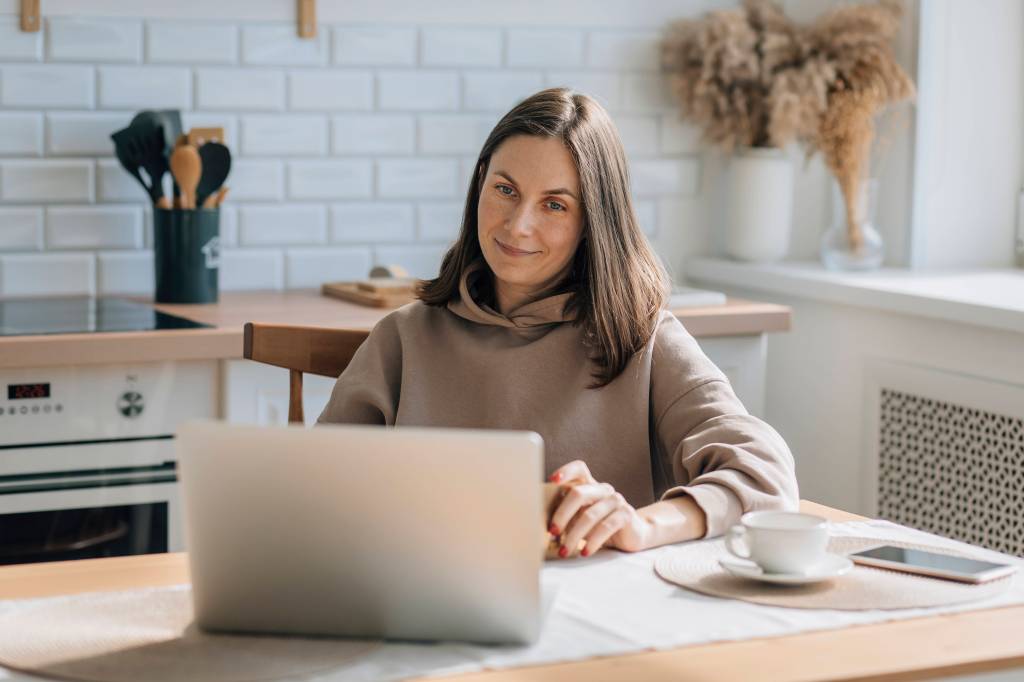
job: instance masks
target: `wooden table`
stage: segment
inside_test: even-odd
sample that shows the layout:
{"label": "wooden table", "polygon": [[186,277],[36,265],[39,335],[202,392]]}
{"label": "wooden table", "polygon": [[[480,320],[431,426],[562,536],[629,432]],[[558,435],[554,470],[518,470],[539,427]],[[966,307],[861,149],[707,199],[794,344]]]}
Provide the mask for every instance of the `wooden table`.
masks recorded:
{"label": "wooden table", "polygon": [[[893,680],[906,681],[1024,667],[1024,605],[769,638],[717,643],[571,662],[455,676],[461,682],[517,682],[680,681],[695,682],[726,681],[788,682]],[[189,579],[186,556],[180,553],[0,567],[0,600],[186,583]],[[837,521],[864,520],[861,517],[803,500],[800,509]]]}

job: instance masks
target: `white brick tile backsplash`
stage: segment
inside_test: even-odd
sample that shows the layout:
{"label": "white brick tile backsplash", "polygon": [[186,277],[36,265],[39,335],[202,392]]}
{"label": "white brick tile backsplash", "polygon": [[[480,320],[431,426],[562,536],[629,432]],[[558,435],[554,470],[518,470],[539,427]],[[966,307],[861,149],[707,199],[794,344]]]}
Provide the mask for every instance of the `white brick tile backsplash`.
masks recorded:
{"label": "white brick tile backsplash", "polygon": [[327,120],[326,115],[312,114],[291,114],[289,115],[246,115],[241,117],[242,133],[241,153],[245,155],[284,156],[321,156],[327,153],[328,143]]}
{"label": "white brick tile backsplash", "polygon": [[283,110],[285,105],[285,81],[283,72],[274,70],[257,69],[201,68],[196,70],[196,107],[200,109],[245,110],[272,111]]}
{"label": "white brick tile backsplash", "polygon": [[699,152],[702,146],[700,129],[696,126],[682,120],[678,111],[674,111],[661,116],[661,131],[660,152],[667,155],[686,154],[691,154]]}
{"label": "white brick tile backsplash", "polygon": [[413,205],[407,203],[391,202],[346,202],[332,205],[330,209],[330,241],[335,242],[357,242],[364,243],[413,241],[415,237]]}
{"label": "white brick tile backsplash", "polygon": [[224,204],[219,209],[219,213],[218,228],[221,246],[233,247],[238,245],[238,212],[236,207]]}
{"label": "white brick tile backsplash", "polygon": [[371,115],[340,115],[332,118],[333,153],[341,155],[350,154],[410,154],[414,152],[415,120],[412,115],[379,113]]}
{"label": "white brick tile backsplash", "polygon": [[386,198],[450,198],[456,196],[459,171],[457,159],[409,159],[381,159],[377,161],[378,167],[377,188],[378,196]]}
{"label": "white brick tile backsplash", "polygon": [[51,250],[64,249],[135,249],[143,247],[142,211],[140,206],[106,206],[49,207],[46,211],[46,247]]}
{"label": "white brick tile backsplash", "polygon": [[153,296],[155,286],[153,251],[148,250],[132,252],[98,252],[97,295],[108,295],[127,294]]}
{"label": "white brick tile backsplash", "polygon": [[43,121],[42,115],[37,113],[0,112],[0,156],[42,156]]}
{"label": "white brick tile backsplash", "polygon": [[492,115],[466,114],[424,114],[419,119],[419,152],[431,154],[478,154],[487,137],[499,119]]}
{"label": "white brick tile backsplash", "polygon": [[656,202],[652,200],[639,200],[634,202],[634,210],[641,228],[646,235],[653,236],[657,234],[657,217]]}
{"label": "white brick tile backsplash", "polygon": [[175,22],[153,21],[146,24],[146,60],[156,63],[209,64],[223,64],[236,63],[238,59],[238,28],[233,25],[194,21],[186,22]]}
{"label": "white brick tile backsplash", "polygon": [[[139,182],[124,169],[116,159],[99,159],[96,163],[96,180],[97,200],[101,202],[121,202],[144,203],[149,201],[148,195]],[[165,175],[165,186],[169,183]],[[169,192],[169,188],[165,188],[165,193]]]}
{"label": "white brick tile backsplash", "polygon": [[657,154],[659,144],[657,119],[653,116],[639,115],[629,115],[623,114],[614,117],[613,121],[617,128],[625,150],[630,155],[641,155],[652,156]]}
{"label": "white brick tile backsplash", "polygon": [[280,160],[235,159],[232,163],[231,171],[226,183],[230,189],[229,200],[273,201],[282,199],[284,195],[284,176],[283,165]]}
{"label": "white brick tile backsplash", "polygon": [[43,32],[21,32],[19,16],[0,16],[0,60],[17,61],[40,61],[42,58]]}
{"label": "white brick tile backsplash", "polygon": [[370,111],[373,107],[374,97],[373,76],[370,71],[331,71],[311,70],[293,70],[288,72],[288,105],[290,110],[336,111]]}
{"label": "white brick tile backsplash", "polygon": [[660,67],[659,45],[661,37],[657,31],[600,31],[590,31],[587,41],[587,64],[593,67],[615,69],[657,71]]}
{"label": "white brick tile backsplash", "polygon": [[81,108],[90,109],[94,107],[95,75],[93,66],[40,64],[38,65],[11,65],[0,67],[0,106],[22,108],[36,107],[55,108]]}
{"label": "white brick tile backsplash", "polygon": [[502,61],[502,33],[500,29],[473,28],[439,28],[423,28],[421,35],[421,64],[427,66],[500,66]]}
{"label": "white brick tile backsplash", "polygon": [[464,202],[453,201],[451,202],[440,202],[422,203],[418,206],[419,222],[419,239],[426,241],[435,241],[450,243],[456,239],[460,231],[464,206]]}
{"label": "white brick tile backsplash", "polygon": [[0,199],[11,201],[59,202],[64,201],[91,201],[93,197],[93,162],[89,160],[69,160],[47,159],[36,160],[0,161]]}
{"label": "white brick tile backsplash", "polygon": [[519,67],[542,67],[547,66],[561,68],[581,66],[584,60],[584,34],[578,30],[557,29],[526,28],[508,30],[506,48],[508,66]]}
{"label": "white brick tile backsplash", "polygon": [[286,264],[286,288],[319,288],[324,282],[349,281],[366,277],[372,267],[372,255],[369,247],[349,247],[343,248],[329,247],[313,249],[288,249],[285,256]]}
{"label": "white brick tile backsplash", "polygon": [[116,109],[188,109],[191,105],[191,74],[189,69],[182,67],[160,66],[105,66],[98,69],[99,106],[103,108]]}
{"label": "white brick tile backsplash", "polygon": [[54,112],[47,115],[47,135],[46,150],[48,155],[72,155],[111,156],[115,153],[111,134],[127,126],[131,120],[131,114],[127,112],[115,113],[85,112]]}
{"label": "white brick tile backsplash", "polygon": [[182,112],[182,124],[183,130],[188,130],[194,127],[222,127],[224,131],[227,146],[236,154],[239,148],[238,121],[238,116],[226,113],[200,112]]}
{"label": "white brick tile backsplash", "polygon": [[700,173],[700,164],[696,158],[684,158],[682,159],[664,159],[635,161],[630,165],[633,194],[638,197],[653,197],[665,195],[694,195],[699,191]]}
{"label": "white brick tile backsplash", "polygon": [[282,205],[247,205],[239,207],[239,244],[246,246],[255,246],[327,243],[327,231],[326,207],[319,205],[286,204]]}
{"label": "white brick tile backsplash", "polygon": [[335,26],[332,31],[333,59],[335,64],[344,65],[391,66],[411,66],[416,64],[417,54],[417,33],[415,28],[363,27],[347,27]]}
{"label": "white brick tile backsplash", "polygon": [[44,253],[0,255],[0,296],[12,297],[79,295],[95,295],[95,257],[93,253],[73,253],[51,252]]}
{"label": "white brick tile backsplash", "polygon": [[384,110],[421,111],[433,111],[456,110],[459,106],[459,74],[454,71],[441,71],[383,70],[378,73],[378,106]]}
{"label": "white brick tile backsplash", "polygon": [[47,56],[50,61],[116,62],[140,62],[142,53],[142,21],[68,17],[56,17],[46,20],[47,38]]}
{"label": "white brick tile backsplash", "polygon": [[475,171],[479,155],[480,154],[464,157],[460,159],[460,169],[458,186],[460,194],[464,194],[468,193],[469,185]]}
{"label": "white brick tile backsplash", "polygon": [[302,39],[298,34],[294,23],[269,25],[251,25],[242,27],[242,62],[251,65],[322,65],[327,63],[328,42],[323,31],[319,31],[315,37]]}
{"label": "white brick tile backsplash", "polygon": [[284,282],[284,271],[283,252],[279,249],[221,249],[218,287],[223,291],[240,290],[282,290]]}
{"label": "white brick tile backsplash", "polygon": [[399,265],[406,269],[412,277],[425,278],[434,278],[438,275],[441,261],[448,248],[448,245],[422,245],[410,246],[388,245],[374,247],[374,265]]}
{"label": "white brick tile backsplash", "polygon": [[592,97],[606,109],[613,110],[619,107],[621,102],[621,76],[615,72],[559,71],[553,71],[546,74],[544,87],[568,87]]}
{"label": "white brick tile backsplash", "polygon": [[0,251],[15,251],[38,250],[43,247],[43,209],[36,207],[16,207],[12,208],[0,208]]}
{"label": "white brick tile backsplash", "polygon": [[342,160],[314,160],[289,162],[287,170],[287,194],[290,199],[329,199],[368,198],[372,196],[373,186],[373,162],[367,159]]}
{"label": "white brick tile backsplash", "polygon": [[624,74],[623,79],[623,93],[621,108],[626,111],[656,112],[661,113],[671,108],[669,97],[669,85],[666,77],[660,75],[632,74]]}
{"label": "white brick tile backsplash", "polygon": [[519,101],[543,88],[543,78],[539,72],[476,71],[463,73],[463,108],[472,111],[491,111],[505,113]]}

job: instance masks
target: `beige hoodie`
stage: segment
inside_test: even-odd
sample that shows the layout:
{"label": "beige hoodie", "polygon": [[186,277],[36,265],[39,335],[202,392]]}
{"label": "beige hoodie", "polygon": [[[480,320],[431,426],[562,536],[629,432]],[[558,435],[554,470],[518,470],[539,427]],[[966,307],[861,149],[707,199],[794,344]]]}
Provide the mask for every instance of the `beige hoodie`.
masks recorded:
{"label": "beige hoodie", "polygon": [[544,437],[546,475],[575,458],[586,462],[596,480],[611,483],[635,508],[678,495],[690,495],[707,515],[707,537],[721,534],[747,510],[798,508],[798,493],[793,457],[777,431],[745,410],[724,374],[707,358],[694,339],[670,312],[662,311],[655,335],[617,378],[601,389],[588,389],[593,368],[583,344],[582,332],[563,311],[570,294],[558,294],[522,305],[505,316],[473,299],[474,281],[486,272],[480,259],[462,273],[459,299],[442,308],[417,301],[399,308],[380,320],[339,378],[318,423],[354,423],[532,430]]}

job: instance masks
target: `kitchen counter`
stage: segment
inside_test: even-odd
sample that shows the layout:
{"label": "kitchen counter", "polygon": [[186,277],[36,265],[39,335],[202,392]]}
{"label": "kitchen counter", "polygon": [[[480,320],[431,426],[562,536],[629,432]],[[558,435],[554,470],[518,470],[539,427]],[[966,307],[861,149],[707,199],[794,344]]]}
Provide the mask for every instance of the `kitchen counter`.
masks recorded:
{"label": "kitchen counter", "polygon": [[[216,304],[156,304],[158,310],[208,324],[213,328],[132,332],[83,333],[0,337],[0,368],[37,367],[174,360],[235,359],[242,357],[243,325],[248,321],[269,323],[369,330],[392,309],[367,307],[323,296],[317,290],[295,290],[284,292],[223,292]],[[762,334],[789,330],[791,313],[789,307],[730,298],[725,305],[680,308],[672,311],[696,338]]]}

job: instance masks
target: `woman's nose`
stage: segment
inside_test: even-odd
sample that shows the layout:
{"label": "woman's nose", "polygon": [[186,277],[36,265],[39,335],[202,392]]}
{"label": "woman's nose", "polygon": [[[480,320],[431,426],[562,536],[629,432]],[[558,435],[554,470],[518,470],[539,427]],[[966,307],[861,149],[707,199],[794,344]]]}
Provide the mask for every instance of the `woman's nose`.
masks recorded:
{"label": "woman's nose", "polygon": [[533,231],[534,221],[535,219],[527,205],[520,204],[513,212],[509,218],[507,227],[510,233],[518,235],[528,235]]}

